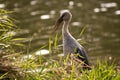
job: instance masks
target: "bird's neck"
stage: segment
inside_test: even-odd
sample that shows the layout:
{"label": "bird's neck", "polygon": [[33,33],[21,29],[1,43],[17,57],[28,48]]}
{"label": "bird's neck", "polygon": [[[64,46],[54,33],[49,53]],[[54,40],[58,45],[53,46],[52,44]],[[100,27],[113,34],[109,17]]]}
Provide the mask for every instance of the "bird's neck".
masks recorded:
{"label": "bird's neck", "polygon": [[63,36],[64,34],[68,34],[69,33],[68,24],[69,26],[69,21],[64,21],[64,23],[62,28],[62,32]]}

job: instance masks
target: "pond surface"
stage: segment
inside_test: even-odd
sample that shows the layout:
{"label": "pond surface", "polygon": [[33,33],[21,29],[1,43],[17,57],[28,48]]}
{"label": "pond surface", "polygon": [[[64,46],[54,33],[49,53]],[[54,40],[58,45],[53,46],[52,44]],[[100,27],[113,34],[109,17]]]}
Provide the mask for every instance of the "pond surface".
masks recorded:
{"label": "pond surface", "polygon": [[[53,32],[53,27],[55,22],[59,16],[61,10],[69,10],[73,15],[73,17],[69,28],[72,35],[77,39],[83,39],[81,40],[85,42],[85,44],[82,44],[85,48],[88,54],[90,60],[93,61],[97,59],[98,57],[102,59],[105,58],[114,60],[114,59],[118,61],[117,63],[120,64],[119,60],[120,56],[120,1],[118,0],[98,0],[100,1],[92,0],[58,0],[18,0],[20,1],[14,0],[1,0],[0,3],[0,8],[3,8],[9,10],[16,11],[11,16],[17,20],[16,24],[20,29],[20,33],[19,31],[17,37],[22,37],[27,39],[23,42],[26,43],[31,43],[30,45],[30,51],[33,51],[38,49],[47,44],[50,36],[53,38],[55,37],[55,33],[54,35],[51,35],[52,30]],[[62,44],[61,32],[61,28],[59,28],[58,33],[59,37],[60,36],[57,44],[60,45]],[[82,35],[80,37],[80,33],[85,26],[85,29]],[[48,47],[46,47],[44,48],[48,50]],[[60,51],[62,51],[62,48],[60,48]],[[30,41],[31,38],[31,42]]]}

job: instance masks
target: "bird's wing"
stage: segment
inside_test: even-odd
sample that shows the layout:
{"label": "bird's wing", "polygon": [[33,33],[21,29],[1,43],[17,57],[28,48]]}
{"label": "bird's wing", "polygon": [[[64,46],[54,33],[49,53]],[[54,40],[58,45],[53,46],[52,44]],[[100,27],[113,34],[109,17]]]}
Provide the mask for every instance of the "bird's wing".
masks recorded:
{"label": "bird's wing", "polygon": [[85,48],[76,48],[76,52],[74,53],[79,53],[78,58],[82,60],[82,62],[83,60],[85,64],[90,65],[87,57],[86,52],[84,49]]}

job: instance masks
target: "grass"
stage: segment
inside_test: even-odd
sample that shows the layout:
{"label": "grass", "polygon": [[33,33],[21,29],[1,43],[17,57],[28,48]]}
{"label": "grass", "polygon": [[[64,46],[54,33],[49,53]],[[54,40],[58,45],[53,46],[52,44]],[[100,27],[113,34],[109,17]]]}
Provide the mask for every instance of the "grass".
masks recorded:
{"label": "grass", "polygon": [[[67,57],[57,57],[57,59],[52,58],[54,57],[48,57],[50,58],[40,55],[42,56],[37,56],[33,54],[32,57],[28,57],[24,59],[22,55],[19,55],[19,57],[15,59],[14,64],[15,65],[11,65],[15,67],[14,69],[11,68],[12,70],[9,69],[8,72],[7,72],[0,76],[1,79],[6,80],[4,79],[9,78],[11,80],[120,80],[120,70],[118,69],[116,69],[116,65],[113,63],[108,64],[107,60],[104,60],[104,62],[99,60],[96,61],[96,65],[91,67],[93,68],[90,70],[84,70],[82,67],[82,63],[79,62],[74,59],[74,54],[71,58]],[[11,71],[13,72],[10,72]]]}
{"label": "grass", "polygon": [[[10,47],[8,47],[6,50],[5,46],[9,45],[10,46],[12,46],[11,42],[15,41],[24,40],[21,38],[15,38],[15,39],[10,35],[9,34],[6,38],[4,35],[8,34],[8,32],[14,31],[14,26],[15,26],[11,18],[4,18],[4,15],[8,15],[9,12],[8,12],[4,10],[0,10],[0,20],[1,18],[3,22],[1,23],[0,24],[0,45],[2,51],[0,53],[0,80],[120,80],[120,70],[115,68],[117,67],[116,66],[113,62],[112,64],[106,63],[108,62],[104,60],[104,63],[102,60],[102,62],[98,60],[97,62],[96,60],[96,65],[91,67],[93,68],[90,70],[84,70],[82,67],[83,63],[80,61],[75,59],[75,55],[70,55],[71,58],[69,58],[69,56],[65,58],[66,57],[58,57],[56,56],[55,58],[51,55],[52,53],[52,49],[57,47],[58,38],[58,34],[56,34],[54,41],[54,43],[53,43],[51,38],[49,38],[48,44],[49,50],[51,54],[50,54],[49,53],[50,57],[42,56],[43,55],[37,56],[33,53],[31,57],[30,56],[25,58],[23,58],[24,54],[20,52],[16,53],[13,48],[12,50]],[[29,53],[29,51],[31,40],[28,46],[27,53],[28,55]],[[84,31],[84,28],[79,35],[81,36]],[[21,45],[21,44],[16,42],[15,44]],[[6,24],[2,24],[4,23],[5,20],[6,22]],[[41,48],[40,49],[44,48],[46,45]],[[6,52],[8,50],[9,48],[9,52]],[[52,46],[53,44],[53,48]],[[5,53],[4,51],[5,50]]]}
{"label": "grass", "polygon": [[[50,58],[47,58],[43,56],[38,56],[40,57],[33,55],[34,57],[33,59],[29,58],[19,61],[21,60],[16,60],[16,63],[15,63],[20,69],[20,71],[18,70],[17,69],[18,74],[21,70],[22,75],[21,73],[22,79],[23,80],[62,80],[60,79],[65,80],[120,80],[120,71],[115,69],[115,64],[108,64],[106,60],[106,62],[102,62],[98,60],[96,64],[96,66],[92,66],[92,69],[90,70],[86,70],[82,69],[82,64],[78,62],[77,62],[74,60],[72,60],[68,58],[59,57],[59,59],[58,60]],[[20,76],[17,76],[13,79],[20,80],[18,77]],[[3,75],[7,77],[7,74]]]}

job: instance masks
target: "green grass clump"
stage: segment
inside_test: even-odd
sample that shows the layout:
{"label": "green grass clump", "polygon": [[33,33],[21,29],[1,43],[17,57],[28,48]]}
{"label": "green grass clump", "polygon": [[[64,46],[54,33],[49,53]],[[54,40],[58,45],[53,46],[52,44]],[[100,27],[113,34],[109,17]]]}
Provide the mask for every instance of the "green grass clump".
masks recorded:
{"label": "green grass clump", "polygon": [[87,80],[119,80],[120,78],[120,72],[115,70],[115,64],[111,64],[110,66],[107,62],[102,62],[98,61],[96,66],[90,71],[82,71],[83,74],[79,77],[80,80],[84,80],[82,79]]}
{"label": "green grass clump", "polygon": [[8,14],[12,13],[9,11],[5,11],[7,10],[0,9],[0,48],[4,48],[10,45],[9,44],[9,43],[11,39],[14,34],[14,30],[15,26],[13,22],[14,20],[11,18],[10,17]]}
{"label": "green grass clump", "polygon": [[18,54],[15,52],[15,48],[12,47],[19,47],[24,45],[20,44],[22,43],[18,41],[23,40],[23,38],[17,38],[13,37],[16,35],[16,28],[17,28],[15,24],[14,25],[15,20],[14,19],[10,17],[10,15],[12,12],[13,11],[9,11],[2,9],[0,9],[0,80],[2,80],[2,79],[7,77],[5,76],[15,77],[15,75],[18,75],[16,71],[16,68],[18,67],[14,66],[13,58],[16,58],[16,55],[20,55],[19,54],[18,52]]}
{"label": "green grass clump", "polygon": [[19,42],[22,40],[24,40],[24,38],[17,38],[13,37],[18,33],[16,33],[17,31],[17,27],[14,23],[17,21],[9,16],[11,15],[9,14],[13,13],[13,11],[9,11],[2,9],[0,9],[0,49],[2,49],[3,51],[3,49],[7,51],[9,49],[11,49],[10,52],[12,49],[13,45],[15,47],[25,46],[21,43]]}
{"label": "green grass clump", "polygon": [[[62,57],[57,59],[58,60],[51,58],[46,58],[42,56],[38,57],[33,55],[35,57],[32,59],[28,58],[25,60],[17,61],[16,64],[20,67],[21,67],[23,75],[24,76],[22,76],[24,80],[120,80],[120,71],[118,70],[116,70],[116,68],[115,64],[108,64],[107,61],[105,62],[96,61],[96,66],[92,66],[92,69],[90,70],[86,70],[82,69],[82,64],[78,62],[75,61],[77,60],[74,60],[67,58],[66,59]],[[18,80],[20,79],[15,78]]]}

